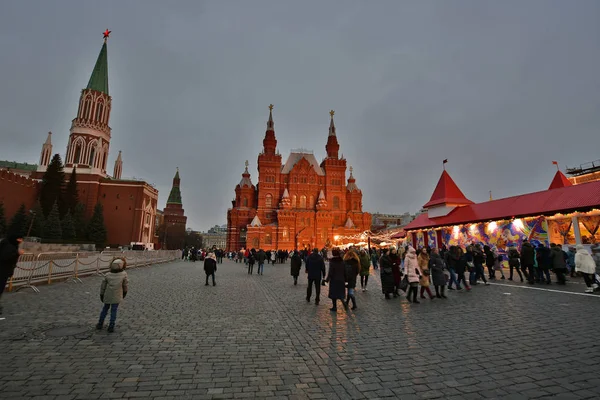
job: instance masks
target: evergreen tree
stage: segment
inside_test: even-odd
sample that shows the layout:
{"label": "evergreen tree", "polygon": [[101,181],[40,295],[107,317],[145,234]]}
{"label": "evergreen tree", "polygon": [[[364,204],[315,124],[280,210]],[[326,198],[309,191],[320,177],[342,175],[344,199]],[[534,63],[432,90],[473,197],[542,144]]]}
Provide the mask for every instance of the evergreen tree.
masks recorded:
{"label": "evergreen tree", "polygon": [[91,241],[97,245],[102,247],[106,244],[107,235],[106,228],[104,224],[103,209],[102,204],[97,203],[94,209],[93,215],[89,223],[87,231],[87,239]]}
{"label": "evergreen tree", "polygon": [[47,218],[46,218],[44,230],[45,238],[50,239],[62,239],[62,231],[60,218],[59,213],[58,204],[59,203],[55,202]]}
{"label": "evergreen tree", "polygon": [[76,238],[76,232],[72,216],[71,215],[70,211],[67,211],[67,213],[63,219],[61,223],[62,231],[62,238],[66,240],[72,240]]}
{"label": "evergreen tree", "polygon": [[34,212],[28,214],[27,227],[31,226],[31,231],[29,232],[29,236],[36,237],[44,238],[45,219],[43,211],[39,200],[34,206],[32,210]]}
{"label": "evergreen tree", "polygon": [[23,237],[27,234],[27,214],[25,204],[21,204],[21,205],[16,213],[12,218],[10,224],[8,228],[7,235],[15,235]]}
{"label": "evergreen tree", "polygon": [[85,207],[82,203],[77,203],[72,213],[72,217],[73,223],[75,230],[77,240],[86,240],[87,223],[85,217]]}
{"label": "evergreen tree", "polygon": [[65,176],[61,158],[59,154],[55,154],[47,168],[47,169],[43,176],[39,198],[45,216],[49,216],[50,213],[55,203],[63,204],[63,191]]}
{"label": "evergreen tree", "polygon": [[66,213],[70,211],[71,215],[75,212],[75,208],[78,203],[77,177],[76,167],[74,167],[69,180],[65,188],[63,199],[64,209],[64,213],[61,213],[61,215],[66,215]]}
{"label": "evergreen tree", "polygon": [[6,219],[5,214],[4,205],[1,201],[0,204],[0,238],[6,237],[7,227]]}

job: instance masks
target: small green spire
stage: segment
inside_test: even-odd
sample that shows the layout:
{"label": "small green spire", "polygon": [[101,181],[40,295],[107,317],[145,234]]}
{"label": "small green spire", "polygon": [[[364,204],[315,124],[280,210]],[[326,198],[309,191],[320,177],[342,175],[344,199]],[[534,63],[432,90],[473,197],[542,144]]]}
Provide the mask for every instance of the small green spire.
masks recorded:
{"label": "small green spire", "polygon": [[168,204],[182,204],[182,201],[180,187],[180,182],[179,171],[177,167],[177,171],[174,178],[173,179],[173,185],[168,198],[167,203]]}
{"label": "small green spire", "polygon": [[86,89],[92,89],[109,95],[108,82],[108,72],[107,49],[107,42],[105,37],[104,42],[97,60],[91,76]]}

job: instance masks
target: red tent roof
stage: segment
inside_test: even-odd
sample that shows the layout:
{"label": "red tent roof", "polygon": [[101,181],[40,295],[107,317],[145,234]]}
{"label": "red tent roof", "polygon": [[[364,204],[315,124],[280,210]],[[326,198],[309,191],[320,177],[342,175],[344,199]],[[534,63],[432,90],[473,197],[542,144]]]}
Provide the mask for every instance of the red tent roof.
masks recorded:
{"label": "red tent roof", "polygon": [[430,201],[423,206],[425,209],[433,206],[445,204],[460,205],[464,205],[473,204],[473,202],[467,199],[447,172],[444,170],[431,197]]}
{"label": "red tent roof", "polygon": [[564,174],[559,170],[558,170],[553,179],[550,185],[549,190],[560,188],[568,186],[571,186],[572,184]]}
{"label": "red tent roof", "polygon": [[403,229],[399,231],[390,237],[392,238],[390,239],[401,239],[406,237],[406,233]]}
{"label": "red tent roof", "polygon": [[544,214],[553,214],[561,212],[583,211],[595,208],[600,208],[600,180],[586,183],[526,194],[481,203],[458,207],[445,216],[430,219],[427,214],[421,214],[403,229],[411,230],[476,222],[496,220],[539,215]]}

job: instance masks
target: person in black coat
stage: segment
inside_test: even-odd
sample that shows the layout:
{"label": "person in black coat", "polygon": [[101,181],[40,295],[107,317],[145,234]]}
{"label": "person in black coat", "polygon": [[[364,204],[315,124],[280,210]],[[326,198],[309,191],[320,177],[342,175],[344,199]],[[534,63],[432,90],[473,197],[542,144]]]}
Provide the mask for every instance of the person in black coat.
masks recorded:
{"label": "person in black coat", "polygon": [[297,285],[298,278],[302,264],[302,259],[299,254],[295,253],[293,257],[292,255],[291,262],[291,276],[293,277],[294,281],[294,285]]}
{"label": "person in black coat", "polygon": [[520,258],[521,267],[523,272],[524,272],[529,284],[534,284],[535,280],[535,273],[534,269],[535,261],[535,250],[532,244],[525,239],[522,244]]}
{"label": "person in black coat", "polygon": [[209,253],[206,257],[204,261],[204,268],[206,275],[206,281],[205,286],[209,286],[209,277],[212,276],[212,280],[213,286],[216,286],[215,279],[215,273],[217,269],[217,264],[216,257],[214,253]]}
{"label": "person in black coat", "polygon": [[395,288],[395,284],[393,272],[393,264],[390,258],[389,253],[389,249],[383,249],[383,254],[379,260],[380,268],[380,274],[382,287],[382,291],[386,299],[390,299],[390,294],[394,293]]}
{"label": "person in black coat", "polygon": [[484,248],[485,261],[487,269],[488,269],[489,277],[490,280],[495,280],[495,273],[494,266],[496,259],[495,255],[494,254],[489,246],[485,245]]}
{"label": "person in black coat", "polygon": [[320,301],[321,279],[324,279],[326,274],[325,263],[323,257],[319,253],[318,249],[314,248],[312,254],[308,256],[306,264],[306,271],[305,271],[308,275],[307,302],[311,302],[310,301],[312,294],[312,290],[313,284],[315,287],[316,296],[315,300],[315,304],[318,305]]}
{"label": "person in black coat", "polygon": [[546,284],[551,284],[550,274],[550,270],[552,262],[550,249],[543,244],[539,244],[537,251],[538,275],[539,281],[548,283]]}
{"label": "person in black coat", "polygon": [[[0,241],[0,299],[8,281],[13,275],[15,269],[20,255],[21,255],[25,252],[18,247],[23,241],[22,236],[18,235],[10,235],[9,237]],[[0,316],[2,313],[2,305],[0,302]]]}
{"label": "person in black coat", "polygon": [[355,251],[351,250],[346,253],[343,258],[345,264],[346,272],[347,289],[348,289],[346,304],[347,306],[351,299],[353,305],[352,310],[356,310],[357,308],[355,294],[354,295],[357,281],[357,277],[359,273],[360,269],[360,259],[358,255]]}
{"label": "person in black coat", "polygon": [[329,263],[329,269],[326,281],[329,282],[329,297],[332,301],[332,306],[331,311],[336,312],[337,310],[337,299],[342,300],[342,304],[344,302],[345,294],[346,271],[340,250],[336,248],[332,252],[333,257],[331,259]]}

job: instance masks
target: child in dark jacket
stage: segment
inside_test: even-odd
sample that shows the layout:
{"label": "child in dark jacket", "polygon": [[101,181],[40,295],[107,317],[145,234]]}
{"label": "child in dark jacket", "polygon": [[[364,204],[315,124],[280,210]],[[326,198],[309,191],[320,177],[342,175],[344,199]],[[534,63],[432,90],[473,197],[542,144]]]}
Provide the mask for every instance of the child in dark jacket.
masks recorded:
{"label": "child in dark jacket", "polygon": [[126,260],[123,258],[115,258],[110,265],[110,272],[106,274],[101,286],[100,298],[104,305],[100,315],[98,323],[96,327],[99,331],[103,328],[103,324],[109,310],[111,312],[108,332],[114,332],[114,330],[117,314],[118,306],[126,296],[128,292],[128,275],[124,270],[126,267]]}

